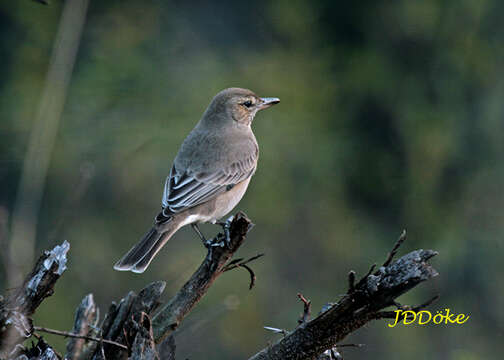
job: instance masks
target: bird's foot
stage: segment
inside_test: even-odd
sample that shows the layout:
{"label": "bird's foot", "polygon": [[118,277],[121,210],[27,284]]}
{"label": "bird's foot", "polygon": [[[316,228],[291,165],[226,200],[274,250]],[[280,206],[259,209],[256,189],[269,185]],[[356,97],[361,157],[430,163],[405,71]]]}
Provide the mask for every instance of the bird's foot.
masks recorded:
{"label": "bird's foot", "polygon": [[212,239],[208,240],[205,239],[202,234],[199,230],[196,225],[193,226],[200,237],[205,247],[209,249],[216,247],[229,247],[231,243],[230,232],[230,227],[233,220],[235,216],[231,216],[224,222],[214,222],[219,225],[223,228],[223,234],[219,233],[217,236]]}
{"label": "bird's foot", "polygon": [[204,246],[208,249],[210,250],[215,247],[225,247],[226,243],[224,237],[225,236],[220,233],[218,235],[213,238],[204,242]]}
{"label": "bird's foot", "polygon": [[218,240],[222,238],[222,236],[216,236],[212,241],[208,241],[206,246],[208,247],[206,248],[220,247],[224,247],[225,245],[225,241],[221,240],[220,241]]}
{"label": "bird's foot", "polygon": [[217,224],[221,225],[223,229],[224,233],[224,239],[227,246],[229,247],[231,243],[230,233],[230,229],[232,221],[234,220],[234,216],[232,215],[224,222],[217,222]]}

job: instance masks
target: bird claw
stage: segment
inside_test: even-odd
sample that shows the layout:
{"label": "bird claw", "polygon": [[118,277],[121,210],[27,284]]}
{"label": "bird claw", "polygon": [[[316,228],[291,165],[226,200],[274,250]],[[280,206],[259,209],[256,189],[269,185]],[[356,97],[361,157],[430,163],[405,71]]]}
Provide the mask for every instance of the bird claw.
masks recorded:
{"label": "bird claw", "polygon": [[221,240],[221,241],[218,240],[222,238],[222,234],[219,234],[219,235],[212,239],[204,242],[204,246],[208,249],[211,249],[215,247],[223,247],[225,246],[225,242]]}
{"label": "bird claw", "polygon": [[231,243],[230,230],[231,224],[234,219],[234,216],[232,215],[224,222],[219,222],[218,224],[222,226],[224,233],[224,239],[227,246],[229,247]]}
{"label": "bird claw", "polygon": [[210,240],[204,240],[203,243],[206,248],[209,249],[216,247],[230,247],[231,242],[230,231],[231,224],[235,216],[231,216],[224,222],[216,222],[215,224],[220,225],[223,229],[224,234],[219,233],[216,237]]}
{"label": "bird claw", "polygon": [[211,247],[224,247],[225,245],[224,241],[218,241],[220,242],[215,242],[211,244]]}

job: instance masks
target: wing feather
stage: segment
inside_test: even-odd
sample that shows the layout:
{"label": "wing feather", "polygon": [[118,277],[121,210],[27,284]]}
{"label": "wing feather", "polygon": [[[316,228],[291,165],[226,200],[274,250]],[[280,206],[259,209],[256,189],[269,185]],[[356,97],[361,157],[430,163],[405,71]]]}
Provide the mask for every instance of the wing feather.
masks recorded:
{"label": "wing feather", "polygon": [[210,172],[194,171],[187,170],[181,173],[173,166],[166,181],[163,196],[163,207],[168,208],[171,212],[176,213],[205,202],[211,199],[219,194],[228,190],[230,185],[236,185],[254,174],[256,167],[256,156],[251,156],[240,161],[235,162],[225,168]]}

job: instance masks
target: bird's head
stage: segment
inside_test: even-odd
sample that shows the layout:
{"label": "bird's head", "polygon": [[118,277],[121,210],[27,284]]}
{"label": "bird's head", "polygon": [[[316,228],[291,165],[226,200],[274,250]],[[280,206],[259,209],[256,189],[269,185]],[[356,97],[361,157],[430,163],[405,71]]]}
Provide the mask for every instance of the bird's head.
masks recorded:
{"label": "bird's head", "polygon": [[251,91],[247,89],[237,88],[228,88],[218,93],[213,99],[205,113],[204,118],[207,118],[212,121],[233,121],[237,123],[249,126],[258,111],[269,107],[280,102],[280,99],[276,98],[261,98]]}

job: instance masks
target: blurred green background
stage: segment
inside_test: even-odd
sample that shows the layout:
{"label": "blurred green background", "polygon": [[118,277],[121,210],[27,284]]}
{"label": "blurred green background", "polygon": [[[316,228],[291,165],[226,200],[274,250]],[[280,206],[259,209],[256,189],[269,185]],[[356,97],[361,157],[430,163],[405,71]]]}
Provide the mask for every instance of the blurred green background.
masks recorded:
{"label": "blurred green background", "polygon": [[[205,2],[114,0],[91,2],[52,157],[38,217],[36,254],[66,239],[71,243],[68,269],[58,283],[55,294],[44,302],[34,318],[37,325],[70,331],[76,306],[90,291],[104,314],[110,302],[155,280],[166,280],[165,301],[179,288],[200,263],[206,251],[189,227],[178,232],[143,275],[115,272],[111,266],[144,234],[159,209],[164,180],[179,146],[218,90],[233,86],[249,88],[261,96],[278,96],[283,103],[258,115],[253,125],[261,150],[258,170],[237,210],[244,210],[256,225],[238,255],[251,256],[264,251],[267,256],[253,264],[258,279],[255,289],[248,291],[248,276],[244,270],[223,274],[183,324],[176,339],[179,359],[244,359],[278,338],[262,326],[293,329],[302,307],[295,295],[300,292],[313,301],[314,312],[346,291],[348,270],[365,273],[371,264],[382,261],[404,227],[410,235],[401,252],[428,247],[441,252],[432,262],[441,275],[400,299],[403,303],[416,304],[439,292],[441,300],[430,308],[471,315],[466,325],[415,326],[388,328],[385,321],[373,322],[345,341],[366,344],[365,348],[343,350],[347,359],[493,359],[504,353],[504,287],[502,269],[504,222],[504,21],[504,2],[496,0],[349,1],[305,1]],[[0,1],[0,205],[5,213],[12,214],[31,130],[39,103],[62,8],[61,0],[46,6],[28,0]],[[48,337],[63,352],[64,339]],[[0,293],[5,293],[6,277],[1,269]],[[202,228],[209,236],[218,230],[210,224]]]}

